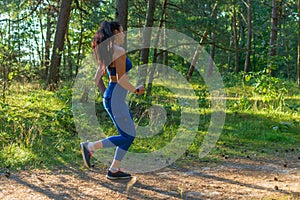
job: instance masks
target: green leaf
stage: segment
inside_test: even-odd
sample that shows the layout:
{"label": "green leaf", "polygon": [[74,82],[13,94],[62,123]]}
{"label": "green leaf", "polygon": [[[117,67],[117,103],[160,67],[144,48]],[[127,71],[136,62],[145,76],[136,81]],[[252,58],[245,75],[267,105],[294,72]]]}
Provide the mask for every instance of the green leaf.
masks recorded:
{"label": "green leaf", "polygon": [[14,76],[14,72],[10,72],[8,75],[8,80],[11,81],[12,80]]}
{"label": "green leaf", "polygon": [[248,82],[249,82],[252,76],[250,75],[245,75],[245,81]]}

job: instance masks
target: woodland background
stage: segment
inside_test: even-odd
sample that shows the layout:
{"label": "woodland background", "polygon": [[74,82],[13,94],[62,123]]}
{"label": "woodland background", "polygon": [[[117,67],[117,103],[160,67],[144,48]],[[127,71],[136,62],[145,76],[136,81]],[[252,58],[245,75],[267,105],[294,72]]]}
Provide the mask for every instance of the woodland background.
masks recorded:
{"label": "woodland background", "polygon": [[[300,61],[300,20],[300,0],[220,0],[216,1],[206,0],[137,0],[133,1],[121,0],[111,1],[99,0],[38,0],[34,1],[12,0],[2,0],[0,4],[0,145],[0,169],[18,169],[55,166],[63,164],[77,166],[83,164],[78,146],[80,140],[74,123],[72,103],[72,88],[79,70],[85,66],[81,63],[91,54],[91,42],[102,20],[116,20],[122,23],[126,31],[132,28],[159,27],[174,30],[189,36],[200,43],[210,55],[221,74],[225,86],[227,98],[226,105],[226,121],[219,140],[208,159],[227,158],[228,155],[243,157],[255,155],[264,158],[275,156],[274,152],[292,149],[296,155],[300,140],[300,117],[299,113],[300,101]],[[195,110],[199,115],[200,122],[195,139],[182,158],[198,160],[198,152],[210,122],[211,108],[209,92],[200,76],[194,70],[193,65],[179,56],[157,49],[142,49],[129,55],[136,66],[147,63],[161,63],[173,68],[189,80],[196,94],[200,110]],[[157,137],[137,140],[132,147],[132,151],[147,152],[161,148],[173,138],[180,123],[181,105],[172,98],[170,92],[161,88],[147,86],[147,94],[154,93],[143,97],[132,97],[130,105],[134,118],[145,124],[149,123],[147,108],[156,103],[163,103],[167,114],[167,120],[163,130]],[[101,103],[101,95],[97,93],[96,108],[98,115],[105,118],[102,124],[108,135],[117,134]],[[83,91],[81,99],[83,104],[89,101],[87,91]],[[156,75],[162,72],[157,70]]]}
{"label": "woodland background", "polygon": [[[119,0],[115,1],[95,0],[67,0],[55,1],[47,0],[27,1],[17,0],[11,1],[5,0],[1,3],[1,16],[0,20],[1,28],[0,37],[1,61],[0,70],[2,98],[5,98],[6,91],[14,80],[27,82],[38,81],[47,87],[53,84],[54,88],[62,82],[72,82],[76,76],[81,62],[91,51],[91,41],[94,34],[97,30],[101,21],[106,20],[116,20],[121,22],[125,29],[139,27],[162,27],[175,30],[183,33],[198,41],[210,54],[222,74],[229,77],[241,72],[248,73],[256,73],[267,69],[272,76],[300,84],[299,75],[299,29],[300,25],[299,18],[299,2],[295,0],[242,0],[220,1],[173,0],[125,1]],[[156,59],[145,50],[141,50],[139,64],[151,62]],[[182,71],[188,76],[192,75],[189,65],[182,65]],[[160,57],[159,62],[168,63],[168,60],[176,59],[176,55],[172,57],[165,56]]]}

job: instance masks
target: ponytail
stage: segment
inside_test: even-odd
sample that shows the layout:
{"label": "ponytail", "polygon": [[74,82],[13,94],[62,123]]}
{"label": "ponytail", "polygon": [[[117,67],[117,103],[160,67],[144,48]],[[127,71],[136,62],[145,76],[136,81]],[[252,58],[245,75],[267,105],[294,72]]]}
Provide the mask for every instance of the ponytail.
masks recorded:
{"label": "ponytail", "polygon": [[114,36],[113,31],[115,30],[119,30],[120,26],[121,25],[117,22],[113,22],[103,21],[99,29],[95,35],[93,40],[92,43],[92,47],[94,54],[94,56],[98,65],[101,66],[101,76],[105,75],[106,73],[106,66],[110,65],[112,61],[113,51]]}
{"label": "ponytail", "polygon": [[101,26],[103,29],[104,40],[105,40],[113,36],[113,35],[110,24],[108,21],[103,21]]}

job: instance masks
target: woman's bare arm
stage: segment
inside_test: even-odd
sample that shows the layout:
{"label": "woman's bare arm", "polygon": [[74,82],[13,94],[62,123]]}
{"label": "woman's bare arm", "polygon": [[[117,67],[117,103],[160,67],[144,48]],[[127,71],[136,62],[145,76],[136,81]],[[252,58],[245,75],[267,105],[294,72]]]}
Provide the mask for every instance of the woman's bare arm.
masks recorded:
{"label": "woman's bare arm", "polygon": [[115,51],[115,55],[118,56],[114,61],[116,69],[116,74],[118,82],[123,88],[133,93],[137,90],[136,89],[129,81],[129,79],[126,73],[126,57],[125,50],[120,48],[117,48]]}
{"label": "woman's bare arm", "polygon": [[103,81],[102,78],[103,74],[101,73],[103,73],[101,67],[101,65],[99,65],[95,75],[94,80],[96,85],[99,89],[102,94],[104,94],[105,90],[106,90],[106,86],[105,86]]}

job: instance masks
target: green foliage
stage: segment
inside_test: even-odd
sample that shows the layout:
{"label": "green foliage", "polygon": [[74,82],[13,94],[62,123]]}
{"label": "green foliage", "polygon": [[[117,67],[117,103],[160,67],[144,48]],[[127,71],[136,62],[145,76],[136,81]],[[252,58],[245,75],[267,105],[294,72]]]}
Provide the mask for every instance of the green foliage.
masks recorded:
{"label": "green foliage", "polygon": [[[102,20],[113,20],[115,12],[114,8],[115,1],[77,1],[73,3],[65,50],[61,52],[62,58],[59,74],[61,81],[56,92],[45,91],[33,82],[43,82],[46,74],[45,45],[47,22],[50,23],[50,51],[59,8],[58,1],[43,1],[38,5],[33,1],[11,1],[5,0],[0,2],[1,24],[0,35],[0,79],[2,98],[0,102],[0,168],[10,167],[37,167],[76,162],[80,159],[78,149],[79,138],[77,137],[72,113],[70,84],[80,65],[85,66],[84,76],[90,81],[95,71],[94,66],[86,67],[87,63],[81,63],[91,52],[90,43]],[[232,25],[233,7],[238,12],[237,21],[239,37],[238,63],[241,67],[244,63],[247,26],[246,22],[247,6],[243,1],[235,1],[231,4],[224,0],[218,1],[216,15],[211,14],[216,1],[206,0],[200,3],[196,0],[183,0],[168,3],[164,27],[176,30],[190,36],[196,41],[200,41],[206,29],[209,34],[204,46],[207,50],[213,41],[216,45],[215,63],[222,71],[223,79],[227,92],[227,116],[226,123],[214,156],[225,151],[239,156],[238,150],[245,149],[254,152],[261,147],[271,154],[271,147],[280,144],[282,148],[299,145],[299,89],[287,81],[296,79],[297,38],[298,28],[297,6],[293,0],[281,4],[280,25],[277,43],[277,55],[270,58],[269,51],[271,4],[267,1],[253,1],[253,35],[250,73],[232,73],[234,51],[232,37]],[[181,105],[170,91],[160,87],[154,87],[152,96],[148,99],[131,97],[130,104],[134,117],[140,125],[150,125],[148,108],[155,104],[162,104],[167,116],[167,120],[162,129],[154,138],[138,139],[132,148],[133,151],[144,152],[155,151],[168,143],[175,135],[180,122]],[[200,122],[196,138],[186,154],[196,157],[210,120],[210,106],[209,93],[198,73],[194,72],[191,83],[196,94],[200,109],[194,112],[200,115]],[[129,1],[128,28],[144,27],[147,8],[145,1]],[[183,58],[169,53],[169,66],[185,76],[190,64]],[[106,117],[104,126],[109,136],[117,132],[102,107],[100,94],[98,94],[97,111],[101,117]],[[161,14],[161,2],[157,2],[156,6],[154,27],[158,25]],[[267,66],[274,71],[274,78],[263,68]],[[138,63],[139,51],[133,57]],[[216,36],[215,41],[210,37],[212,32]],[[153,60],[153,48],[149,57]],[[238,148],[232,149],[237,144],[242,144]]]}
{"label": "green foliage", "polygon": [[[59,8],[57,1],[50,1],[38,3],[31,1],[26,2],[10,1],[2,1],[1,14],[0,49],[7,54],[4,60],[10,63],[1,63],[0,70],[5,66],[9,66],[7,71],[11,78],[19,80],[31,80],[37,78],[43,82],[45,78],[47,63],[45,59],[46,49],[44,42],[46,38],[47,23],[50,23],[51,40],[49,45],[51,50]],[[230,4],[225,0],[217,1],[205,0],[200,4],[197,0],[172,1],[167,5],[166,18],[164,27],[176,30],[190,36],[196,41],[200,41],[205,31],[209,33],[204,47],[208,50],[211,43],[215,41],[216,49],[215,64],[225,71],[231,71],[234,61],[233,57],[232,24],[233,11],[235,8],[237,15],[237,25],[239,36],[238,62],[240,66],[244,65],[246,37],[246,25],[247,6],[244,2],[235,1]],[[277,55],[270,58],[269,53],[270,49],[269,42],[271,29],[270,25],[271,7],[270,3],[265,1],[253,1],[253,35],[251,59],[251,72],[260,72],[267,66],[275,71],[275,76],[295,80],[297,70],[296,66],[297,60],[297,6],[293,0],[280,4],[280,18],[282,22],[278,34]],[[74,77],[81,62],[91,51],[91,39],[99,27],[99,23],[104,20],[113,20],[115,13],[115,1],[86,1],[80,0],[73,3],[72,12],[65,44],[65,50],[61,52],[62,60],[58,76],[63,80],[71,81]],[[145,22],[147,5],[144,1],[130,1],[128,12],[128,28],[143,27]],[[156,2],[154,26],[157,27],[162,13],[161,2]],[[179,70],[187,72],[183,64]],[[217,3],[215,14],[212,14],[213,9]],[[212,32],[215,36],[214,41],[211,37]],[[182,64],[184,60],[176,59]],[[8,53],[14,57],[7,57]]]}
{"label": "green foliage", "polygon": [[287,84],[284,80],[271,76],[270,72],[267,68],[265,70],[257,72],[244,73],[242,72],[238,74],[230,73],[223,77],[224,83],[227,88],[232,88],[236,85],[240,86],[239,90],[230,90],[228,95],[233,95],[239,98],[233,106],[242,110],[253,108],[258,109],[262,108],[263,109],[277,109],[282,110],[286,105],[285,99],[285,95],[289,93]]}
{"label": "green foliage", "polygon": [[282,107],[284,104],[284,95],[288,93],[288,90],[286,86],[285,81],[283,81],[278,78],[271,76],[268,70],[264,70],[266,71],[259,72],[253,75],[255,77],[254,92],[255,93],[262,97],[262,102],[264,103],[274,101],[273,107]]}
{"label": "green foliage", "polygon": [[[0,102],[0,131],[1,138],[0,140],[1,154],[0,159],[1,161],[0,168],[10,167],[14,169],[21,167],[28,167],[41,166],[60,162],[55,155],[59,152],[61,153],[72,152],[73,146],[77,139],[71,110],[69,105],[62,101],[58,97],[60,92],[54,93],[42,90],[39,86],[37,90],[34,85],[23,86],[16,83],[7,99],[7,103]],[[51,157],[47,156],[50,154],[54,155]]]}
{"label": "green foliage", "polygon": [[[78,147],[80,140],[76,134],[70,102],[71,94],[69,87],[62,87],[56,92],[50,92],[42,89],[37,85],[28,84],[24,85],[14,83],[9,92],[7,103],[0,102],[0,168],[19,169],[37,167],[51,167],[59,165],[75,165],[82,162]],[[216,146],[209,155],[209,159],[215,159],[225,154],[229,154],[233,156],[245,156],[255,154],[259,156],[271,156],[275,146],[282,151],[286,148],[295,148],[300,141],[299,135],[300,121],[299,111],[288,109],[283,112],[278,112],[269,105],[254,112],[253,103],[249,98],[253,94],[254,86],[245,86],[250,90],[242,91],[239,85],[229,89],[237,94],[243,94],[245,98],[227,98],[227,115],[223,132]],[[166,146],[178,134],[181,118],[182,105],[171,91],[159,86],[154,86],[151,98],[146,101],[142,98],[138,98],[134,95],[130,96],[129,104],[135,120],[140,126],[151,125],[148,109],[153,105],[160,104],[166,112],[167,119],[161,130],[151,137],[137,138],[130,150],[136,152],[151,152]],[[199,111],[191,110],[189,115],[199,117],[200,121],[195,139],[183,157],[185,159],[196,159],[204,137],[210,122],[210,107],[209,94],[204,87],[194,86],[200,107]],[[108,115],[104,112],[102,103],[97,102],[97,111],[102,118],[101,125],[106,131],[106,135],[115,135],[116,131]],[[294,93],[293,98],[299,101],[300,93]],[[286,86],[293,92],[295,86],[287,84]],[[247,81],[257,82],[252,78]],[[265,153],[260,153],[261,149]],[[290,102],[292,106],[294,101]]]}
{"label": "green foliage", "polygon": [[[242,72],[238,73],[239,74],[232,72],[228,72],[230,73],[226,73],[223,77],[222,76],[224,84],[226,88],[234,87],[236,86],[240,86],[244,85],[243,74]],[[249,80],[249,78],[247,74],[245,80]]]}

